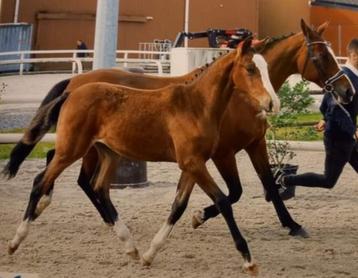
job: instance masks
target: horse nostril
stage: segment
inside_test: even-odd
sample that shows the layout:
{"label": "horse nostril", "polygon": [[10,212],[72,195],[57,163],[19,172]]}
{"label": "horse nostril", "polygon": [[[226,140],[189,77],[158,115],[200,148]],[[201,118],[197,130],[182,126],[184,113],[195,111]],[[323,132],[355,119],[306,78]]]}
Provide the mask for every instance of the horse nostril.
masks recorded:
{"label": "horse nostril", "polygon": [[269,104],[269,110],[270,112],[273,111],[273,101],[271,100]]}

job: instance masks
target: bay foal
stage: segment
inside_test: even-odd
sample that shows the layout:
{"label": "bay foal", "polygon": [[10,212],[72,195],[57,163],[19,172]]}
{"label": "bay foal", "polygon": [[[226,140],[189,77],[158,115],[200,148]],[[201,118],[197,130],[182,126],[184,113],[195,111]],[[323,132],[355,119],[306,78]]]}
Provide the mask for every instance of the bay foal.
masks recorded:
{"label": "bay foal", "polygon": [[[92,146],[96,147],[102,162],[93,190],[106,192],[102,200],[106,209],[114,214],[112,206],[109,201],[109,188],[108,171],[111,166],[112,157],[119,155],[132,159],[151,161],[176,161],[182,171],[170,216],[152,240],[150,247],[141,257],[145,265],[151,264],[156,254],[163,245],[174,225],[184,212],[195,182],[212,199],[226,220],[237,249],[244,258],[244,269],[253,275],[257,271],[246,242],[239,230],[233,216],[230,201],[214,182],[207,169],[205,164],[214,152],[217,145],[222,116],[233,93],[238,94],[251,94],[264,111],[268,111],[273,104],[270,96],[273,92],[268,79],[260,73],[253,60],[262,67],[265,63],[261,55],[254,54],[250,46],[252,40],[245,40],[238,49],[218,60],[190,85],[173,85],[158,90],[148,91],[113,85],[108,83],[90,83],[80,87],[54,101],[53,107],[62,106],[57,127],[57,137],[54,157],[43,172],[37,176],[23,220],[9,246],[9,253],[13,253],[27,235],[30,223],[39,216],[43,208],[38,206],[40,198],[51,190],[54,182],[64,169],[83,156]],[[120,238],[125,241],[126,253],[136,254],[137,250],[128,229],[116,214],[115,225]]]}

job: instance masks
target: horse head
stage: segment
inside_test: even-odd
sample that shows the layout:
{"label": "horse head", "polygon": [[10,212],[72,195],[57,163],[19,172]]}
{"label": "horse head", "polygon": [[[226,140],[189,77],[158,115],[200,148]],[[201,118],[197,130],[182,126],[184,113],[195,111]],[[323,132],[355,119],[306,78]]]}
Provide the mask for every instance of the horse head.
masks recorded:
{"label": "horse head", "polygon": [[[235,90],[239,92],[250,92],[250,96],[254,98],[259,104],[264,114],[269,111],[278,112],[280,108],[280,102],[270,81],[268,70],[268,66],[265,60],[261,54],[256,53],[252,46],[252,38],[248,38],[240,43],[237,49],[232,75]],[[259,43],[264,45],[265,41],[255,41],[255,48],[259,47]]]}
{"label": "horse head", "polygon": [[325,91],[333,93],[340,103],[347,103],[351,101],[355,92],[351,82],[348,77],[344,74],[339,65],[329,42],[328,42],[322,38],[322,34],[328,28],[328,22],[324,23],[315,29],[309,27],[302,18],[301,23],[301,27],[303,35],[305,39],[305,43],[300,52],[300,57],[298,60],[298,68],[303,78],[313,82],[325,89]]}

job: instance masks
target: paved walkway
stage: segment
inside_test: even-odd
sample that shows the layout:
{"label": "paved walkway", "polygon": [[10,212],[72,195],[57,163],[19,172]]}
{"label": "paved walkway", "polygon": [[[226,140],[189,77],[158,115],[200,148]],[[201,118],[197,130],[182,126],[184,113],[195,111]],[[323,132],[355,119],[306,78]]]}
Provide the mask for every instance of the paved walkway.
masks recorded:
{"label": "paved walkway", "polygon": [[38,74],[36,75],[27,75],[21,76],[17,75],[11,76],[0,76],[0,84],[3,83],[7,84],[5,91],[1,94],[0,115],[0,129],[23,128],[29,123],[40,103],[55,83],[72,76],[69,74]]}

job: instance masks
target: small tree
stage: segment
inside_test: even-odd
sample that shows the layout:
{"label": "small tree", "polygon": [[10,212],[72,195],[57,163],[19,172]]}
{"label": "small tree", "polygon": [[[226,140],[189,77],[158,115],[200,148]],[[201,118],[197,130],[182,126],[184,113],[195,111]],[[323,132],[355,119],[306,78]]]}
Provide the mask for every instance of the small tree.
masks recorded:
{"label": "small tree", "polygon": [[[296,155],[292,150],[289,150],[289,143],[283,139],[283,141],[277,140],[277,133],[279,128],[290,126],[297,120],[299,114],[308,112],[308,108],[315,100],[310,96],[309,92],[308,81],[301,81],[292,86],[286,81],[279,90],[278,95],[281,101],[281,110],[278,114],[271,117],[270,122],[271,126],[267,134],[267,138],[272,140],[268,144],[268,151],[270,162],[276,169],[280,169]],[[289,131],[286,129],[283,135],[287,139]]]}

